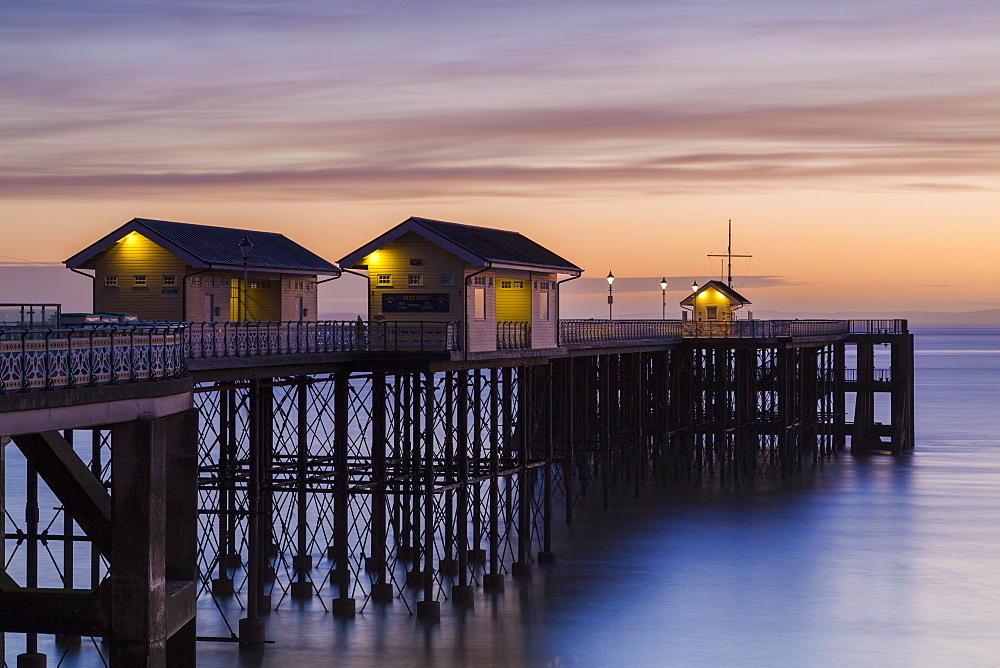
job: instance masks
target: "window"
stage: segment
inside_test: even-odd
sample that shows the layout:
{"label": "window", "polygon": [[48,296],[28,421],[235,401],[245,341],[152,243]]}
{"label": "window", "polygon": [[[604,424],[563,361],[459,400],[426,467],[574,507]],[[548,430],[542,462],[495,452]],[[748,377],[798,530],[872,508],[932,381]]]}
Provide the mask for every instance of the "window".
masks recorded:
{"label": "window", "polygon": [[421,266],[422,264],[422,259],[410,259],[408,263],[412,266]]}
{"label": "window", "polygon": [[260,282],[256,281],[250,281],[249,285],[250,289],[258,289],[261,287]]}
{"label": "window", "polygon": [[105,277],[105,286],[118,286],[118,277],[115,275],[109,275]]}
{"label": "window", "polygon": [[209,287],[213,287],[214,283],[213,278],[209,276],[204,278],[204,283],[203,281],[204,286]]}
{"label": "window", "polygon": [[314,290],[315,283],[311,282],[307,282],[306,284],[307,290],[308,291],[310,292]]}
{"label": "window", "polygon": [[410,274],[408,277],[408,286],[423,286],[422,276],[421,274]]}
{"label": "window", "polygon": [[500,289],[523,289],[524,285],[524,280],[518,280],[502,279],[500,282]]}
{"label": "window", "polygon": [[516,289],[523,289],[524,287],[524,281],[522,280],[517,280],[513,281],[513,288]]}
{"label": "window", "polygon": [[539,318],[541,321],[545,321],[549,320],[549,291],[541,291],[539,294]]}
{"label": "window", "polygon": [[475,276],[474,279],[474,285],[481,286],[487,286],[487,277],[483,276]]}
{"label": "window", "polygon": [[486,319],[486,307],[485,288],[474,288],[474,315],[475,319]]}
{"label": "window", "polygon": [[165,287],[171,287],[176,286],[176,276],[170,275],[164,275],[162,278],[162,285]]}
{"label": "window", "polygon": [[444,286],[449,286],[453,285],[453,276],[449,274],[443,274],[439,276],[439,285]]}
{"label": "window", "polygon": [[146,275],[134,275],[133,280],[133,286],[147,286],[147,279]]}
{"label": "window", "polygon": [[536,289],[543,290],[550,290],[550,285],[549,281],[536,281],[535,283]]}
{"label": "window", "polygon": [[202,277],[198,276],[191,276],[188,283],[192,286],[200,286],[202,283]]}
{"label": "window", "polygon": [[710,320],[718,320],[718,306],[707,306],[707,318]]}
{"label": "window", "polygon": [[377,277],[377,285],[382,286],[391,286],[391,275],[387,274],[378,274]]}

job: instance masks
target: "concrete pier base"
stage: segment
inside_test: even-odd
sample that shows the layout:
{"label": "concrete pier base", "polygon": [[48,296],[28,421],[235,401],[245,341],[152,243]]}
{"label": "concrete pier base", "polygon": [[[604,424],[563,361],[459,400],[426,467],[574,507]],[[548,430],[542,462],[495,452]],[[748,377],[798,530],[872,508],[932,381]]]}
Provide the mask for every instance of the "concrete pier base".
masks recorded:
{"label": "concrete pier base", "polygon": [[234,594],[234,587],[233,580],[228,578],[223,579],[212,579],[212,593],[214,597],[225,598],[232,597]]}
{"label": "concrete pier base", "polygon": [[301,555],[299,556],[293,556],[292,560],[292,564],[294,572],[307,572],[313,569],[313,559],[312,555]]}
{"label": "concrete pier base", "polygon": [[376,583],[371,586],[371,600],[380,603],[391,603],[394,597],[394,593],[393,586],[389,583]]}
{"label": "concrete pier base", "polygon": [[486,549],[472,549],[468,551],[468,561],[473,564],[481,565],[486,563]]}
{"label": "concrete pier base", "polygon": [[407,572],[406,577],[406,585],[409,587],[422,587],[424,583],[424,572],[415,568]]}
{"label": "concrete pier base", "polygon": [[418,601],[416,607],[418,619],[428,620],[431,621],[440,619],[441,613],[440,601]]}
{"label": "concrete pier base", "polygon": [[504,576],[501,572],[496,574],[485,574],[483,577],[483,587],[485,591],[494,592],[499,592],[503,591],[505,587]]}
{"label": "concrete pier base", "polygon": [[331,586],[339,586],[343,584],[350,587],[351,581],[351,575],[350,570],[333,568],[330,572],[330,582]]}
{"label": "concrete pier base", "polygon": [[332,607],[334,616],[343,619],[347,619],[355,617],[356,611],[356,601],[352,598],[339,598],[333,600]]}
{"label": "concrete pier base", "polygon": [[474,599],[474,588],[470,585],[456,585],[451,588],[451,595],[452,601],[455,606],[469,607],[473,605]]}
{"label": "concrete pier base", "polygon": [[307,582],[292,582],[290,588],[290,594],[293,599],[310,599],[314,592],[312,582],[305,581]]}
{"label": "concrete pier base", "polygon": [[257,618],[245,618],[239,620],[239,644],[241,648],[262,648],[265,641],[265,631],[266,627],[265,620]]}
{"label": "concrete pier base", "polygon": [[532,564],[528,562],[514,562],[512,565],[512,574],[516,577],[529,577],[532,573]]}
{"label": "concrete pier base", "polygon": [[540,551],[537,556],[537,562],[540,564],[552,564],[556,562],[556,556],[554,552],[550,552]]}
{"label": "concrete pier base", "polygon": [[47,664],[47,655],[40,653],[25,653],[17,656],[17,668],[45,668]]}

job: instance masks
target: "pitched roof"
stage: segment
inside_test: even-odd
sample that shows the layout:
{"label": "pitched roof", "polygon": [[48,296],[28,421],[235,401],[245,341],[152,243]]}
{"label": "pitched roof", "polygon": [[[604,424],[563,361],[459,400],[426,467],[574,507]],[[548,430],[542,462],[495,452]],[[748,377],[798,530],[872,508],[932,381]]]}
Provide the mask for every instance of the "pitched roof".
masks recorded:
{"label": "pitched roof", "polygon": [[732,301],[737,302],[743,305],[752,303],[732,288],[722,281],[712,280],[704,284],[696,291],[680,302],[681,305],[693,305],[697,295],[703,292],[707,289],[712,288],[722,293]]}
{"label": "pitched roof", "polygon": [[95,256],[131,232],[137,232],[181,258],[194,267],[243,267],[243,260],[239,246],[245,234],[253,245],[247,267],[265,271],[309,272],[318,274],[339,275],[339,268],[281,234],[268,232],[139,218],[135,218],[66,261],[68,268],[86,267]]}
{"label": "pitched roof", "polygon": [[560,256],[517,232],[461,224],[416,217],[412,217],[342,259],[340,263],[345,266],[354,266],[366,256],[408,232],[413,232],[440,246],[474,266],[507,266],[515,268],[535,269],[579,275],[583,270]]}

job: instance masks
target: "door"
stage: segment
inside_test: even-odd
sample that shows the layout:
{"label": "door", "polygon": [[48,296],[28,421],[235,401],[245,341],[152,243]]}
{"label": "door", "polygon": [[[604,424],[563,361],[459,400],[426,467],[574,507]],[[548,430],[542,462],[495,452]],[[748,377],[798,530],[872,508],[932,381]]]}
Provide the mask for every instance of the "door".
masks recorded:
{"label": "door", "polygon": [[304,320],[304,299],[301,295],[295,298],[296,306],[297,320],[301,322]]}
{"label": "door", "polygon": [[204,304],[205,311],[204,312],[204,321],[209,322],[214,322],[215,318],[215,313],[214,294],[204,294],[205,301]]}

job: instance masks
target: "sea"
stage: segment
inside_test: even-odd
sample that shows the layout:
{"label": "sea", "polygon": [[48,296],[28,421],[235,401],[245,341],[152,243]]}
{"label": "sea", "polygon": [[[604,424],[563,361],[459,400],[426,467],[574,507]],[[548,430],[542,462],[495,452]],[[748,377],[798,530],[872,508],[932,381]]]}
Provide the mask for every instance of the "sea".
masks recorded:
{"label": "sea", "polygon": [[[269,644],[261,651],[240,650],[235,643],[199,642],[198,664],[210,666],[770,666],[1000,666],[1000,327],[914,327],[915,331],[915,451],[903,456],[852,457],[848,452],[789,477],[726,490],[710,483],[697,488],[650,487],[639,498],[613,497],[609,511],[592,506],[579,511],[572,526],[558,525],[555,538],[556,564],[536,567],[530,579],[509,579],[502,595],[479,594],[471,611],[452,610],[446,601],[439,623],[420,622],[403,604],[369,606],[352,621],[338,620],[317,601],[285,602],[267,618]],[[63,647],[42,636],[38,644],[53,666],[104,666],[99,641]],[[227,635],[217,608],[206,598],[199,607],[199,635]],[[7,665],[24,649],[23,636],[7,635]],[[20,506],[8,478],[8,511]]]}

